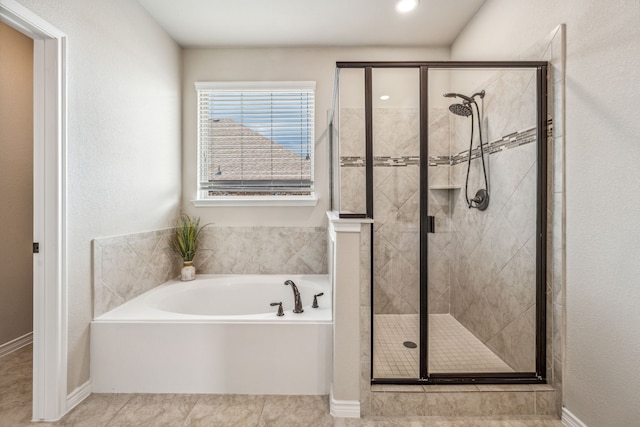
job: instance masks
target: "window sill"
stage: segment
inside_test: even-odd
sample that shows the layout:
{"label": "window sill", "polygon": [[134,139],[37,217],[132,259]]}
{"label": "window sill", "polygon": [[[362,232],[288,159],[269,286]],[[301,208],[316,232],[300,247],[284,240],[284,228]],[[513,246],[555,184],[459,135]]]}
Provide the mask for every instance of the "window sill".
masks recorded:
{"label": "window sill", "polygon": [[318,202],[318,198],[314,195],[310,196],[291,196],[287,197],[277,196],[262,196],[256,197],[228,196],[212,197],[207,199],[193,200],[190,202],[196,207],[239,207],[262,206],[271,206],[275,207],[288,206],[316,206]]}

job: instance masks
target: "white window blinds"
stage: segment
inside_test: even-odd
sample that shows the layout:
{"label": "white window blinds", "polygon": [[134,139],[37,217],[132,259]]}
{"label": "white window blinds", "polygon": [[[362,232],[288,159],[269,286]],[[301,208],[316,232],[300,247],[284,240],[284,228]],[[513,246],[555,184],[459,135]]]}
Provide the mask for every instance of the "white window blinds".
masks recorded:
{"label": "white window blinds", "polygon": [[310,195],[313,189],[314,103],[315,82],[197,82],[196,86],[198,101],[198,151],[199,199],[205,199],[213,196],[300,195]]}

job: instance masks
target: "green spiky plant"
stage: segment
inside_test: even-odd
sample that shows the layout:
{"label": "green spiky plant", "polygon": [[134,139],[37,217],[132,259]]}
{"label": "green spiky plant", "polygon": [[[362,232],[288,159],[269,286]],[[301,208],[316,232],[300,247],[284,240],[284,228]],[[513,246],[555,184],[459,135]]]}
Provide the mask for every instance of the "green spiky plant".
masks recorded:
{"label": "green spiky plant", "polygon": [[200,218],[192,218],[186,214],[181,214],[177,220],[174,229],[174,235],[171,241],[171,248],[182,258],[184,262],[192,262],[198,247],[198,238],[201,232],[207,224],[203,226],[200,226]]}

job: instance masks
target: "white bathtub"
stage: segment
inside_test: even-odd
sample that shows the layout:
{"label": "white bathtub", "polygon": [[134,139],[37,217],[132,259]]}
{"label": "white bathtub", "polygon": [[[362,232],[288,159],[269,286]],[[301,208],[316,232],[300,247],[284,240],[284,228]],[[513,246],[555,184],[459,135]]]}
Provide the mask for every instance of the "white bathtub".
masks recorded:
{"label": "white bathtub", "polygon": [[[91,323],[91,371],[92,391],[98,393],[221,393],[246,394],[325,394],[329,392],[332,364],[332,296],[328,275],[200,275],[192,282],[170,281],[98,317]],[[285,280],[293,280],[300,290],[304,313],[293,314],[293,293],[291,287],[283,285]],[[281,317],[276,316],[277,308],[269,304],[282,301],[285,315]],[[323,296],[318,298],[319,308],[312,308],[313,295],[322,292]]]}

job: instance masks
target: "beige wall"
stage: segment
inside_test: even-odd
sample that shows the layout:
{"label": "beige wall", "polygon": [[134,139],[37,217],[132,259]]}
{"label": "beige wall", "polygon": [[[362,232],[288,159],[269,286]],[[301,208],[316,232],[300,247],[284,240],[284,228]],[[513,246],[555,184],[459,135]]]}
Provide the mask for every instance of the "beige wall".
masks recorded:
{"label": "beige wall", "polygon": [[32,254],[33,216],[33,40],[0,22],[0,345],[31,332],[33,314],[32,305]]}
{"label": "beige wall", "polygon": [[[638,278],[640,274],[640,223],[637,218],[640,206],[637,190],[640,185],[640,151],[638,144],[640,121],[636,106],[640,93],[640,3],[635,0],[616,0],[604,2],[592,0],[538,1],[488,0],[453,45],[452,58],[456,60],[479,59],[508,59],[525,50],[535,41],[543,39],[559,24],[566,23],[566,115],[564,126],[566,138],[566,174],[564,185],[554,189],[554,194],[566,191],[566,346],[563,392],[565,408],[590,427],[636,425],[640,416],[640,331],[637,327],[640,322]],[[553,131],[562,130],[564,124],[556,122]]]}
{"label": "beige wall", "polygon": [[180,95],[181,50],[136,1],[128,0],[98,1],[70,0],[18,0],[21,4],[67,34],[67,210],[68,336],[68,388],[70,392],[89,380],[89,325],[92,318],[92,281],[91,242],[94,238],[135,233],[169,227],[179,208],[180,186]]}
{"label": "beige wall", "polygon": [[[447,60],[450,52],[445,48],[353,48],[325,47],[321,48],[258,48],[236,49],[188,49],[184,50],[183,107],[183,206],[186,211],[201,217],[203,221],[228,226],[321,226],[326,224],[325,212],[330,208],[329,195],[327,117],[332,100],[336,61],[374,61]],[[266,207],[236,208],[232,207],[194,208],[190,201],[196,198],[196,96],[194,81],[250,81],[254,80],[305,80],[316,81],[315,177],[316,189],[319,201],[316,207]]]}

